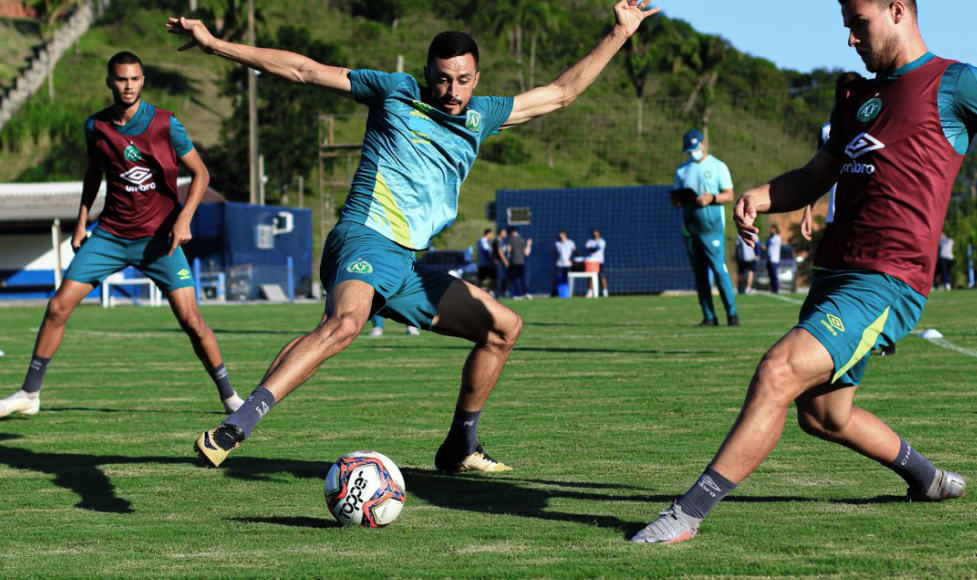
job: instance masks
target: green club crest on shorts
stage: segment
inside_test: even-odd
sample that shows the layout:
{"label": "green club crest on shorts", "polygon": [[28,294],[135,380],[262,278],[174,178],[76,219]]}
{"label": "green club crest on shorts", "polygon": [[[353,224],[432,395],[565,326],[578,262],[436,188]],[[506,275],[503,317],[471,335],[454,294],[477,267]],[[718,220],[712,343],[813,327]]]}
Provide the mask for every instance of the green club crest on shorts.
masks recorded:
{"label": "green club crest on shorts", "polygon": [[867,122],[876,119],[881,112],[883,104],[881,99],[876,97],[869,100],[860,107],[857,113],[857,119],[861,122]]}
{"label": "green club crest on shorts", "polygon": [[127,147],[126,147],[123,153],[126,160],[133,162],[139,161],[143,160],[141,153],[134,145],[131,144]]}
{"label": "green club crest on shorts", "polygon": [[354,274],[360,274],[365,275],[372,274],[373,270],[372,265],[368,262],[364,260],[358,260],[346,267],[347,271]]}
{"label": "green club crest on shorts", "polygon": [[477,111],[468,111],[467,116],[466,122],[466,126],[470,131],[475,132],[480,132],[481,128],[482,119],[482,115]]}

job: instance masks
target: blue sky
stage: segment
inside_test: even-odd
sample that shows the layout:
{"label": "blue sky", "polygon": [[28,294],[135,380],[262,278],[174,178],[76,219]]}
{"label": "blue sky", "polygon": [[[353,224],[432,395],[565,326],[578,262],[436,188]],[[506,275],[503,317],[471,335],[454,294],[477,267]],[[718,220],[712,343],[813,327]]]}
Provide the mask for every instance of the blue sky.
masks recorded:
{"label": "blue sky", "polygon": [[[689,21],[698,31],[722,35],[741,51],[770,60],[780,67],[806,71],[819,67],[840,68],[865,73],[863,64],[854,51],[847,46],[847,30],[843,28],[839,5],[836,0],[656,0],[655,5],[661,7],[669,16]],[[973,32],[977,17],[977,0],[918,0],[921,32],[931,51],[941,56],[977,64],[977,41]]]}

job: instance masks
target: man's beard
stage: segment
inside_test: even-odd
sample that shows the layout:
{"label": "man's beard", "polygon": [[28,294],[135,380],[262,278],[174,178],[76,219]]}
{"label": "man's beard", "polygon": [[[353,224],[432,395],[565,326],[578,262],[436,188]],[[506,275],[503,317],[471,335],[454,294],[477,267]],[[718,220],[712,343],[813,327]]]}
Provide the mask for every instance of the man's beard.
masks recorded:
{"label": "man's beard", "polygon": [[889,70],[893,65],[899,46],[898,38],[894,34],[885,39],[878,50],[873,50],[869,61],[866,62],[866,69],[870,72],[876,73],[885,72],[890,73],[894,71]]}

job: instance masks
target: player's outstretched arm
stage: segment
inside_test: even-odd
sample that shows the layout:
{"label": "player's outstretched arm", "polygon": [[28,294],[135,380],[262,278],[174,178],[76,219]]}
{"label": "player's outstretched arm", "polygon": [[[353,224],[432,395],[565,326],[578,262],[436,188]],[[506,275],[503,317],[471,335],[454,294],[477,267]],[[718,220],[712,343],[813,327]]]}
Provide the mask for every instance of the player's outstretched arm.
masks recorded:
{"label": "player's outstretched arm", "polygon": [[759,235],[759,229],[753,225],[759,213],[783,213],[799,210],[812,203],[829,190],[836,181],[844,159],[822,150],[804,167],[786,173],[764,184],[744,192],[734,206],[734,220],[739,234],[750,247],[755,247],[755,235]]}
{"label": "player's outstretched arm", "polygon": [[351,96],[351,84],[349,78],[349,69],[321,64],[305,56],[287,51],[254,47],[228,42],[215,38],[200,20],[181,18],[169,18],[165,25],[169,33],[187,37],[189,41],[178,49],[182,51],[197,47],[207,54],[214,54],[264,72],[278,76],[295,83],[316,85],[346,97]]}
{"label": "player's outstretched arm", "polygon": [[588,55],[563,72],[554,82],[546,86],[532,89],[515,97],[511,115],[502,126],[506,128],[521,124],[569,105],[588,87],[593,83],[611,59],[637,30],[644,20],[660,11],[660,8],[649,8],[653,0],[620,0],[614,7],[616,23],[611,32],[597,44]]}

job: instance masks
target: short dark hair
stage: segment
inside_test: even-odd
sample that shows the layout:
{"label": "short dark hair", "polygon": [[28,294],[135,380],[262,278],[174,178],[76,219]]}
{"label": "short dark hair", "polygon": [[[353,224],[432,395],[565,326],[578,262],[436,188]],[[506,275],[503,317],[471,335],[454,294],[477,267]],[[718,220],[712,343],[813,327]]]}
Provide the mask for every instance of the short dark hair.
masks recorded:
{"label": "short dark hair", "polygon": [[519,233],[517,231],[517,228],[514,226],[509,226],[508,228],[508,232],[511,234]]}
{"label": "short dark hair", "polygon": [[114,74],[116,65],[125,64],[138,64],[141,70],[144,70],[143,64],[140,58],[132,52],[124,51],[116,54],[109,59],[107,66],[107,73],[110,77]]}
{"label": "short dark hair", "polygon": [[456,31],[447,31],[439,34],[434,38],[429,48],[427,63],[429,64],[436,58],[446,59],[469,54],[473,56],[477,71],[479,66],[479,52],[478,47],[474,39],[467,33]]}
{"label": "short dark hair", "polygon": [[486,235],[493,232],[492,228],[487,228],[483,231],[483,235]]}
{"label": "short dark hair", "polygon": [[[916,0],[897,0],[904,3],[914,17],[918,17],[917,5]],[[887,8],[893,4],[896,0],[875,0],[873,1],[881,7]],[[845,4],[850,0],[838,0],[841,5]]]}

